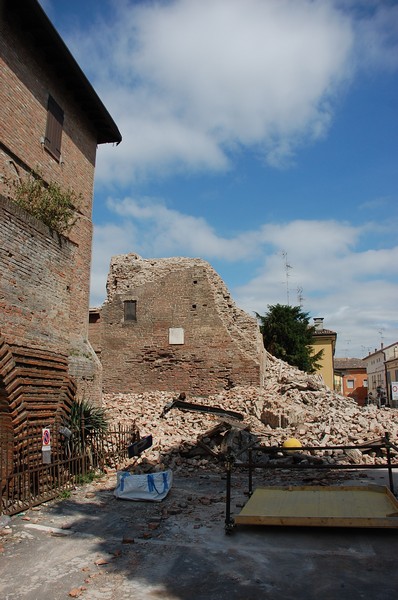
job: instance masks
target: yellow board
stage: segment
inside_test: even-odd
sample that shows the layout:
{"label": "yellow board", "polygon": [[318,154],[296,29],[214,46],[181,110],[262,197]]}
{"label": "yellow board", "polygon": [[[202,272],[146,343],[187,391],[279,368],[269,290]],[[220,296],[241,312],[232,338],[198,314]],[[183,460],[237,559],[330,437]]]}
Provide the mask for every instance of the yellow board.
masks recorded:
{"label": "yellow board", "polygon": [[367,527],[398,528],[398,501],[386,486],[369,485],[371,486],[297,486],[257,488],[240,513],[234,520],[236,524],[259,525],[316,526],[339,527]]}

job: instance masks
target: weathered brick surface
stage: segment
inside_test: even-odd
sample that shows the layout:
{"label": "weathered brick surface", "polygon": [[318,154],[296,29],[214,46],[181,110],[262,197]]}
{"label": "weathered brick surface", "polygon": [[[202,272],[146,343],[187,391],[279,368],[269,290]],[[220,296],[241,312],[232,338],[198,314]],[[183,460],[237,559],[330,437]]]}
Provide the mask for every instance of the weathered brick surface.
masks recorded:
{"label": "weathered brick surface", "polygon": [[0,197],[0,238],[2,242],[0,253],[0,286],[1,294],[0,301],[1,329],[9,343],[47,349],[51,352],[68,353],[69,341],[68,331],[70,319],[71,284],[73,277],[74,256],[77,249],[76,245],[51,230],[12,202]]}
{"label": "weathered brick surface", "polygon": [[89,317],[89,341],[97,355],[100,357],[102,344],[101,337],[102,339],[102,333],[100,324],[101,314],[101,310],[98,308],[90,308]]}
{"label": "weathered brick surface", "polygon": [[[64,354],[70,353],[69,370],[79,383],[79,392],[98,402],[101,396],[101,366],[87,341],[92,231],[91,219],[94,172],[97,138],[91,122],[80,106],[78,97],[70,84],[64,83],[62,75],[36,47],[29,35],[20,33],[17,22],[15,28],[4,20],[0,26],[0,194],[10,193],[1,176],[17,180],[31,170],[40,173],[45,181],[56,181],[63,189],[72,188],[80,198],[76,210],[77,222],[65,240],[16,209],[12,210],[3,201],[1,205],[0,304],[0,331],[6,335],[7,342]],[[59,162],[45,150],[42,140],[46,130],[47,104],[49,93],[64,110],[64,119],[61,150],[62,158]]]}
{"label": "weathered brick surface", "polygon": [[1,393],[0,428],[5,431],[12,425],[15,434],[29,421],[51,422],[58,412],[65,413],[75,392],[75,386],[68,372],[69,339],[67,334],[70,320],[70,284],[73,277],[73,258],[77,246],[55,233],[10,201],[0,197],[0,238],[2,242],[0,250],[0,338],[1,342],[0,365],[0,385]]}
{"label": "weathered brick surface", "polygon": [[[75,277],[72,283],[70,333],[79,337],[87,335],[87,314],[89,303],[89,289],[88,285],[90,270],[92,231],[91,217],[96,138],[87,119],[82,113],[73,95],[63,86],[59,77],[35,58],[28,41],[22,43],[19,36],[13,34],[7,29],[0,38],[1,73],[0,90],[0,100],[2,129],[1,133],[2,151],[0,155],[0,172],[7,177],[23,177],[28,169],[41,172],[45,180],[58,182],[64,189],[71,187],[81,197],[80,204],[76,208],[79,219],[68,237],[80,247],[74,256],[75,268]],[[65,114],[62,138],[62,162],[57,161],[45,150],[41,141],[45,133],[47,116],[47,103],[49,92],[63,109]],[[4,185],[0,192],[6,193]]]}
{"label": "weathered brick surface", "polygon": [[0,332],[0,434],[1,458],[0,473],[2,477],[1,486],[7,485],[6,477],[14,472],[14,455],[27,466],[30,460],[36,459],[32,453],[30,440],[26,438],[27,427],[36,422],[39,426],[59,427],[69,414],[76,390],[74,383],[68,373],[68,361],[66,355],[23,346],[8,345]]}
{"label": "weathered brick surface", "polygon": [[[197,394],[208,394],[232,384],[262,385],[264,376],[264,349],[257,321],[237,307],[221,279],[207,262],[199,259],[175,258],[145,260],[134,254],[112,257],[108,281],[108,297],[101,311],[101,320],[91,327],[101,327],[101,360],[103,367],[103,382],[105,392],[116,392],[162,390],[188,391]],[[137,320],[130,322],[124,322],[123,302],[127,300],[136,300]],[[184,333],[184,344],[169,343],[169,328],[182,328]]]}

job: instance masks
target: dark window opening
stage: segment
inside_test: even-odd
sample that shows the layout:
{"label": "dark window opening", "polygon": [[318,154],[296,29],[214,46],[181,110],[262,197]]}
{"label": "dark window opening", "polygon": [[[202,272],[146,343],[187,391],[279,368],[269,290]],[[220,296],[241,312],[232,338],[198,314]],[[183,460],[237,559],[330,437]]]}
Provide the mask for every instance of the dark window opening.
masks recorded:
{"label": "dark window opening", "polygon": [[196,309],[196,306],[198,305],[194,304],[192,305],[192,309]]}
{"label": "dark window opening", "polygon": [[193,283],[196,284],[197,284],[197,280],[193,280]]}
{"label": "dark window opening", "polygon": [[126,301],[124,301],[124,321],[126,322],[136,321],[136,301],[130,300]]}
{"label": "dark window opening", "polygon": [[61,157],[61,144],[64,116],[64,112],[54,99],[49,95],[48,102],[48,108],[46,130],[44,141],[45,148],[51,153],[54,158],[59,161]]}
{"label": "dark window opening", "polygon": [[95,323],[99,321],[100,319],[100,314],[97,312],[90,312],[89,315],[89,323]]}

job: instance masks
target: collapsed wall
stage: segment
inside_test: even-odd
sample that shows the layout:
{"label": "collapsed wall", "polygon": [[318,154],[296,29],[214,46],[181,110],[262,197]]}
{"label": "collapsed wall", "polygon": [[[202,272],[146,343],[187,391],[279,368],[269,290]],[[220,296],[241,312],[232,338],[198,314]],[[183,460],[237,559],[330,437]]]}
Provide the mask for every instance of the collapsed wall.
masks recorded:
{"label": "collapsed wall", "polygon": [[[187,397],[187,401],[207,406],[213,406],[238,412],[244,417],[243,421],[229,422],[233,427],[244,428],[264,446],[280,446],[288,438],[295,437],[305,446],[334,446],[349,445],[362,446],[362,450],[358,449],[329,451],[323,454],[323,462],[328,463],[384,465],[387,459],[370,445],[376,443],[387,433],[394,444],[398,444],[398,408],[379,408],[375,405],[359,406],[353,399],[339,395],[326,386],[319,376],[306,374],[268,354],[266,379],[264,387],[240,386],[217,392],[206,398]],[[153,435],[153,446],[133,461],[133,467],[136,471],[172,469],[225,469],[224,461],[216,458],[222,450],[229,429],[218,427],[224,417],[209,413],[171,409],[165,414],[164,408],[169,406],[174,395],[169,392],[154,391],[144,393],[104,394],[104,406],[113,425],[135,423],[142,436]],[[289,481],[293,473],[287,473],[286,477]],[[213,451],[204,451],[204,444]]]}
{"label": "collapsed wall", "polygon": [[155,390],[183,391],[197,395],[206,395],[233,385],[262,385],[264,381],[265,355],[262,338],[256,319],[237,307],[220,277],[208,263],[201,259],[181,258],[143,259],[135,253],[112,257],[107,283],[107,299],[102,308],[98,325],[101,329],[101,353],[104,392],[139,392]]}

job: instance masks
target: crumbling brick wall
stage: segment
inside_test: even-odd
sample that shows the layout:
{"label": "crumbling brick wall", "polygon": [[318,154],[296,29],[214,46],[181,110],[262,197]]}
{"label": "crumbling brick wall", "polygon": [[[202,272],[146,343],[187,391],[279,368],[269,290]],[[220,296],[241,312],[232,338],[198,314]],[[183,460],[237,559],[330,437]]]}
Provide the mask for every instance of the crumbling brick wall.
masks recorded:
{"label": "crumbling brick wall", "polygon": [[[211,266],[205,260],[184,258],[144,259],[135,254],[112,257],[107,285],[108,297],[101,310],[101,318],[97,324],[101,329],[101,355],[104,391],[109,392],[147,391],[154,390],[184,391],[197,395],[205,395],[234,384],[263,385],[265,356],[262,339],[256,319],[247,314],[236,306],[223,282]],[[125,315],[126,303],[132,303],[133,317]]]}

